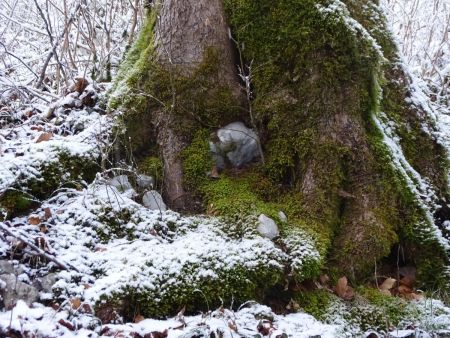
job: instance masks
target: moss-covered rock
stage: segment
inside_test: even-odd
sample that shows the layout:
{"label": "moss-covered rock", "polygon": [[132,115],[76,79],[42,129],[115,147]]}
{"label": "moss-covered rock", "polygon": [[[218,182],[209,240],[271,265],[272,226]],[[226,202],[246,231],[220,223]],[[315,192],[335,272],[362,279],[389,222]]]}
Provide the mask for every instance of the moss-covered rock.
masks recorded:
{"label": "moss-covered rock", "polygon": [[93,158],[73,155],[65,150],[55,150],[57,154],[55,159],[49,161],[36,164],[29,164],[32,168],[32,176],[27,172],[20,176],[13,186],[6,189],[0,198],[0,207],[3,207],[8,213],[8,217],[14,217],[38,206],[39,202],[51,196],[57,190],[63,188],[69,188],[80,189],[85,184],[91,182],[94,178],[100,167]]}

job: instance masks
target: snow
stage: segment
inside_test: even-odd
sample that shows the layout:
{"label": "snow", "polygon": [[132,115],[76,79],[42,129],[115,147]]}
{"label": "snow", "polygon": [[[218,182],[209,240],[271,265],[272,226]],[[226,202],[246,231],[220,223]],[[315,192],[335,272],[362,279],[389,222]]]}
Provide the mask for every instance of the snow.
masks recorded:
{"label": "snow", "polygon": [[[123,192],[108,184],[108,172],[97,174],[95,181],[78,189],[62,189],[55,192],[36,212],[42,217],[48,207],[53,216],[44,222],[49,231],[43,234],[38,227],[28,224],[26,216],[11,220],[13,231],[32,237],[45,236],[51,254],[77,270],[58,272],[58,280],[53,286],[53,293],[41,294],[41,300],[58,299],[60,307],[56,310],[38,303],[30,307],[19,299],[12,310],[0,312],[0,326],[45,337],[94,337],[111,335],[130,337],[168,329],[168,338],[182,337],[197,330],[205,333],[222,332],[224,338],[256,336],[259,325],[266,325],[272,338],[285,333],[290,337],[320,337],[354,336],[361,329],[345,318],[346,306],[341,302],[333,303],[325,320],[321,322],[302,312],[278,316],[268,307],[251,302],[239,309],[230,310],[223,308],[197,315],[159,320],[147,318],[137,323],[130,323],[101,325],[93,315],[71,307],[68,301],[76,297],[91,305],[130,288],[149,295],[151,300],[157,302],[175,291],[186,287],[200,291],[202,280],[220,282],[224,275],[231,275],[240,269],[250,272],[261,270],[282,274],[287,265],[302,277],[302,267],[312,262],[319,264],[322,259],[311,236],[299,230],[285,239],[286,252],[256,231],[257,225],[250,222],[239,239],[229,231],[234,227],[222,219],[205,216],[184,216],[169,210],[150,210],[135,201],[135,192]],[[100,110],[81,107],[81,98],[88,93],[97,93],[96,84],[90,84],[84,94],[71,93],[56,101],[54,92],[40,92],[43,99],[35,100],[34,105],[0,115],[0,192],[34,178],[40,179],[42,165],[56,164],[62,152],[88,160],[105,159],[114,119]],[[434,39],[426,46],[425,41],[433,28],[442,33],[441,17],[449,11],[444,1],[433,10],[433,25],[428,25],[426,35],[419,29],[414,38],[419,46],[412,45],[409,40],[398,41],[406,55],[397,65],[411,75],[411,96],[408,103],[422,108],[436,123],[436,131],[424,125],[424,130],[437,137],[450,150],[450,115],[447,107],[438,102],[430,103],[430,83],[442,85],[439,78],[450,71],[447,44],[436,44]],[[43,41],[47,38],[43,25],[33,24],[37,17],[24,0],[1,2],[0,7],[0,27],[14,27],[17,34],[0,35],[1,42],[35,69],[40,69],[48,47]],[[432,216],[436,207],[436,195],[429,181],[419,175],[405,158],[391,121],[381,112],[373,119],[381,131],[396,168],[403,176],[426,212],[429,224],[424,224],[422,230],[430,226],[434,235],[444,247],[450,250],[449,241],[435,225]],[[91,46],[83,38],[75,47],[85,51],[75,56],[81,64],[79,71],[83,76],[95,69],[100,70],[109,56],[117,64],[127,42],[120,32],[130,24],[132,11],[127,2],[123,8],[114,9],[112,46],[100,46],[100,61],[93,66],[89,60]],[[30,88],[35,76],[12,55],[0,54],[6,62],[0,73],[0,86],[3,101],[12,93],[12,84],[19,83],[22,88]],[[415,304],[423,315],[418,325],[430,331],[450,329],[450,310],[440,301],[427,300]],[[325,16],[337,17],[343,20],[351,32],[361,34],[379,57],[383,58],[380,46],[360,23],[351,17],[344,3],[334,0],[327,6],[317,5],[318,10]],[[53,263],[37,268],[20,264],[20,280],[28,283],[56,268]],[[387,2],[386,8],[393,33],[404,32],[405,18],[395,21],[401,2]],[[436,55],[443,51],[438,62],[425,61],[424,45]],[[390,333],[394,338],[411,334],[413,330],[397,330]],[[430,13],[425,0],[417,0],[425,18]],[[0,252],[4,257],[11,246],[0,239]],[[35,142],[45,132],[52,133],[52,139],[41,142]],[[62,320],[78,327],[75,332],[60,324]],[[55,24],[55,36],[63,30],[63,20]],[[51,90],[62,92],[64,88],[53,79],[55,86]],[[110,8],[107,1],[100,0],[96,5]],[[11,75],[3,76],[10,69],[17,69]],[[14,5],[26,10],[13,12]],[[450,220],[443,224],[450,232]],[[56,70],[53,63],[51,75]]]}
{"label": "snow", "polygon": [[[59,116],[59,126],[56,126],[45,119],[45,113],[40,113],[19,125],[12,125],[1,129],[0,136],[0,159],[2,164],[0,168],[0,192],[33,178],[40,179],[40,168],[58,162],[60,153],[64,153],[94,161],[101,155],[101,144],[99,140],[105,139],[112,125],[111,117],[94,112],[89,112],[85,110],[71,110],[69,114]],[[36,143],[39,136],[47,132],[53,135],[50,140]]]}
{"label": "snow", "polygon": [[[235,312],[225,309],[221,309],[201,315],[168,319],[164,320],[146,319],[134,324],[130,323],[119,325],[109,324],[103,328],[103,334],[84,329],[72,332],[58,324],[59,319],[67,320],[69,313],[65,311],[57,311],[46,307],[29,308],[24,302],[19,301],[15,308],[11,311],[0,313],[0,327],[8,327],[10,322],[12,328],[22,332],[27,331],[38,336],[53,337],[93,337],[108,336],[120,334],[120,337],[133,337],[134,332],[143,336],[152,332],[163,332],[167,330],[168,338],[191,337],[188,333],[203,332],[209,337],[211,332],[221,332],[225,338],[254,336],[259,333],[257,329],[261,316],[273,318],[273,325],[270,329],[270,337],[277,337],[285,332],[289,337],[306,338],[318,335],[324,338],[330,338],[337,337],[337,326],[324,324],[316,320],[311,316],[303,313],[292,314],[284,316],[276,315],[266,306],[255,304]],[[92,321],[92,317],[86,316],[78,321],[87,322]]]}

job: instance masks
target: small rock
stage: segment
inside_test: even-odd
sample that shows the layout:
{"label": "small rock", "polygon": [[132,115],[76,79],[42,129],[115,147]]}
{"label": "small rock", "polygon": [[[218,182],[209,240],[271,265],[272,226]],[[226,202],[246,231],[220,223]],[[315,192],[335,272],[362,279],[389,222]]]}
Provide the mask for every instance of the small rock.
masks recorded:
{"label": "small rock", "polygon": [[257,228],[257,230],[262,236],[270,239],[274,239],[274,238],[279,236],[279,231],[275,221],[263,214],[261,214],[258,218],[259,223],[260,223]]}
{"label": "small rock", "polygon": [[151,190],[151,191],[146,192],[143,197],[143,205],[149,209],[152,210],[166,211],[168,209],[167,208],[160,194],[156,191],[155,190]]}
{"label": "small rock", "polygon": [[128,190],[132,190],[133,189],[126,175],[120,175],[113,178],[108,181],[108,184],[115,187],[116,188],[121,192],[124,192]]}
{"label": "small rock", "polygon": [[154,188],[155,181],[153,177],[145,175],[141,174],[143,175],[137,175],[136,182],[139,188],[144,189],[150,188],[150,189]]}
{"label": "small rock", "polygon": [[259,142],[257,134],[253,130],[248,128],[241,122],[234,122],[217,131],[217,136],[218,140],[215,142],[210,142],[210,150],[212,153],[218,168],[221,169],[224,167],[225,158],[230,162],[233,167],[241,167],[249,163],[259,156],[258,142]]}
{"label": "small rock", "polygon": [[2,291],[3,302],[6,309],[10,309],[16,304],[17,300],[22,300],[29,306],[34,302],[38,300],[39,294],[38,290],[34,287],[17,280],[17,277],[13,274],[0,275],[0,279],[6,284]]}
{"label": "small rock", "polygon": [[55,273],[50,273],[42,277],[40,282],[42,287],[42,291],[47,293],[51,293],[53,285],[55,284],[58,279],[57,276],[59,274]]}
{"label": "small rock", "polygon": [[278,215],[281,222],[287,222],[287,217],[283,211],[279,211]]}
{"label": "small rock", "polygon": [[16,272],[14,266],[6,260],[0,260],[0,274],[13,274]]}

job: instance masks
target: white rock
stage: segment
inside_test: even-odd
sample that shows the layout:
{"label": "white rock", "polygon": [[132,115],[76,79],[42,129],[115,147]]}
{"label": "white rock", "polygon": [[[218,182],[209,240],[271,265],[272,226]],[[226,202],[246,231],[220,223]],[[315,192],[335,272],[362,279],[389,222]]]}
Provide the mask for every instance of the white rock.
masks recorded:
{"label": "white rock", "polygon": [[108,184],[115,187],[118,191],[123,192],[127,191],[128,190],[133,189],[126,175],[120,175],[113,178],[108,181]]}
{"label": "white rock", "polygon": [[161,196],[157,191],[153,190],[146,192],[143,197],[143,205],[149,209],[154,210],[166,211],[168,209],[167,208]]}
{"label": "white rock", "polygon": [[261,214],[258,218],[258,220],[260,224],[258,225],[257,230],[262,236],[270,239],[274,239],[274,238],[279,236],[279,230],[274,220],[270,218],[263,214]]}
{"label": "white rock", "polygon": [[280,221],[285,222],[287,222],[287,217],[283,211],[279,211],[278,215],[280,220]]}
{"label": "white rock", "polygon": [[150,188],[154,188],[154,178],[150,176],[145,175],[141,174],[143,175],[137,175],[136,182],[139,188],[143,189]]}
{"label": "white rock", "polygon": [[259,156],[258,143],[258,138],[256,134],[253,130],[248,128],[241,122],[233,122],[217,131],[218,143],[210,143],[210,149],[215,159],[217,167],[222,168],[224,163],[223,159],[226,157],[233,166],[234,167],[241,167]]}

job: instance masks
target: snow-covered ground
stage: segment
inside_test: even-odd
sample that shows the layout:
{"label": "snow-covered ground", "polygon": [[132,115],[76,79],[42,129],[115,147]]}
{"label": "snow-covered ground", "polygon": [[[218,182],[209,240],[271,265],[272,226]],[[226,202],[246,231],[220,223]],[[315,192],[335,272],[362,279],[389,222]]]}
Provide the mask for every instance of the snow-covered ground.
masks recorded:
{"label": "snow-covered ground", "polygon": [[[104,336],[127,337],[269,337],[273,338],[296,337],[349,337],[363,334],[358,324],[350,321],[345,307],[339,302],[331,306],[323,322],[301,312],[278,316],[268,307],[251,302],[240,308],[226,309],[233,304],[200,314],[159,320],[135,317],[136,323],[102,324],[92,309],[96,303],[130,287],[137,291],[145,291],[157,307],[162,297],[173,292],[183,292],[185,284],[194,290],[207,280],[218,287],[223,276],[241,268],[251,272],[263,270],[262,275],[280,273],[291,258],[271,241],[258,235],[250,222],[240,239],[225,231],[224,221],[207,216],[187,217],[171,211],[149,210],[132,199],[137,192],[131,190],[121,191],[109,184],[107,175],[99,174],[91,185],[81,181],[78,187],[59,189],[45,200],[32,215],[15,217],[8,225],[13,233],[28,238],[45,238],[45,249],[62,263],[74,268],[56,272],[52,288],[40,292],[40,303],[27,304],[19,300],[11,310],[0,313],[0,330],[36,337],[95,337]],[[40,170],[43,166],[58,162],[61,152],[87,161],[107,158],[111,149],[105,150],[110,136],[113,120],[101,110],[85,107],[79,102],[83,93],[73,93],[54,103],[50,110],[45,101],[55,101],[56,94],[37,91],[32,105],[11,111],[6,108],[0,112],[0,192],[33,179],[42,179]],[[413,75],[412,82],[414,88],[413,103],[424,107],[437,122],[441,140],[450,150],[450,116],[448,108],[441,99],[430,104],[431,87],[444,85],[443,76],[449,73],[449,56],[448,41],[431,38],[445,36],[450,16],[450,6],[444,1],[386,2],[386,9],[394,35],[398,36],[405,55],[404,64]],[[25,93],[37,78],[23,63],[38,69],[42,67],[48,47],[42,42],[48,38],[43,24],[35,26],[32,21],[40,16],[28,1],[4,1],[0,5],[0,40],[4,50],[13,54],[1,54],[5,67],[0,73],[0,88],[4,94],[3,99],[11,98],[12,89],[17,82]],[[101,45],[97,64],[82,59],[92,57],[92,47],[83,42],[85,37],[81,38],[79,45],[68,43],[75,50],[82,50],[73,61],[82,63],[81,71],[91,74],[94,69],[100,70],[109,56],[116,65],[127,42],[127,35],[121,35],[121,28],[130,29],[133,11],[128,5],[115,9],[101,0],[97,6],[105,6],[112,14],[112,45]],[[415,327],[431,332],[450,330],[450,310],[439,301],[423,300],[414,305],[419,315],[412,328],[389,332],[394,338],[415,334],[422,337],[430,336]],[[15,267],[18,281],[29,283],[57,270],[54,263],[24,264],[14,256],[11,262]],[[392,150],[399,161],[398,166],[410,171],[406,176],[415,174],[403,159],[394,135],[389,135],[389,126],[379,123]],[[298,262],[321,258],[308,237],[302,237],[304,244],[299,250]],[[0,253],[10,257],[12,237],[5,236],[0,242]],[[434,200],[425,182],[421,182],[419,193]],[[65,30],[62,21],[53,25],[55,38]],[[371,37],[357,22],[348,21],[356,30]],[[424,27],[416,25],[427,16],[434,19]],[[55,92],[59,90],[62,82],[52,78]],[[56,76],[56,64],[49,68],[52,76]],[[105,31],[100,29],[98,39],[103,41]],[[102,27],[104,14],[95,19]],[[61,2],[57,1],[52,10],[57,12]],[[408,35],[407,26],[416,31]],[[346,12],[339,6],[331,9]],[[75,9],[72,5],[67,8],[68,13]],[[236,280],[246,286],[248,281]],[[51,301],[55,295],[59,303]],[[23,257],[32,257],[29,251]],[[16,34],[10,35],[12,26]]]}

